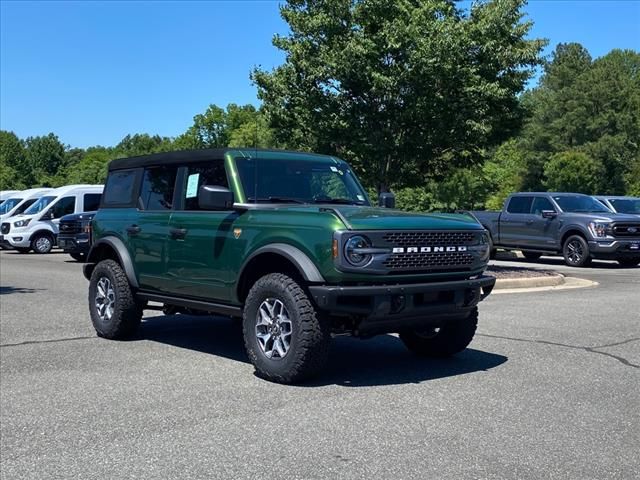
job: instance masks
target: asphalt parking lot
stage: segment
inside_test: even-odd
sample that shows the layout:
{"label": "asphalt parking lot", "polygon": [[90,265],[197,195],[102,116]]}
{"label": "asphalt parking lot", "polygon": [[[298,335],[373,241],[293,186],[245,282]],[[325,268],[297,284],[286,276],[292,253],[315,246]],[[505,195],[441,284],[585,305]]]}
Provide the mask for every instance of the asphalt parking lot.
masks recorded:
{"label": "asphalt parking lot", "polygon": [[610,262],[595,263],[593,268],[576,270],[563,267],[559,259],[542,259],[538,262],[499,262],[550,268],[599,282],[597,288],[493,295],[481,305],[479,333],[469,349],[450,361],[421,360],[411,355],[393,335],[365,341],[341,337],[335,340],[328,372],[314,383],[298,386],[275,385],[256,378],[244,355],[239,330],[227,319],[158,315],[146,317],[138,339],[121,343],[96,338],[87,313],[87,285],[79,264],[60,252],[45,256],[0,252],[0,475],[2,479],[43,478],[345,478],[638,479],[640,421],[640,268],[623,269]]}

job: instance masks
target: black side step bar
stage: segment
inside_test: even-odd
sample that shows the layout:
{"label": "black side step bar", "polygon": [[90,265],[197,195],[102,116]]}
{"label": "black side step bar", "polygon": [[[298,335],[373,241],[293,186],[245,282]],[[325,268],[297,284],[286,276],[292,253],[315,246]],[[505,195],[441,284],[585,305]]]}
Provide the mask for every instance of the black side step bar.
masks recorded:
{"label": "black side step bar", "polygon": [[142,300],[162,303],[170,305],[190,308],[228,316],[239,317],[243,316],[241,307],[221,304],[200,300],[188,299],[144,292],[138,292],[137,297]]}

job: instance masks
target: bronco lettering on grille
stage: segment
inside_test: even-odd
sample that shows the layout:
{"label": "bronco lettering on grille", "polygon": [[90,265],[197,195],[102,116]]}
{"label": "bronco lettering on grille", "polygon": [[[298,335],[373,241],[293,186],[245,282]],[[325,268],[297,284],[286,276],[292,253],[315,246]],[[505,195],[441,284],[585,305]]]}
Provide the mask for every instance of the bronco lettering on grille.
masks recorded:
{"label": "bronco lettering on grille", "polygon": [[423,247],[394,247],[392,251],[394,253],[435,253],[458,252],[467,252],[467,246],[425,246]]}

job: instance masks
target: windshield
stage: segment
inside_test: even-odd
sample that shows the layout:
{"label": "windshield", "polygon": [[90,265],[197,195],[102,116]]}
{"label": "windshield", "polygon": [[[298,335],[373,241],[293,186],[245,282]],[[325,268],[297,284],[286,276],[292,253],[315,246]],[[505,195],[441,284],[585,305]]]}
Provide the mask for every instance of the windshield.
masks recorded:
{"label": "windshield", "polygon": [[640,199],[609,199],[610,202],[618,213],[635,214],[640,214]]}
{"label": "windshield", "polygon": [[282,160],[237,158],[236,161],[244,191],[248,202],[291,203],[323,203],[365,205],[370,205],[367,196],[347,164],[343,162],[329,162],[325,160]]}
{"label": "windshield", "polygon": [[12,210],[12,209],[22,201],[22,199],[18,198],[9,198],[0,205],[0,214],[5,214]]}
{"label": "windshield", "polygon": [[42,197],[35,203],[24,212],[25,215],[30,215],[39,213],[43,210],[54,201],[58,197],[50,196]]}
{"label": "windshield", "polygon": [[610,210],[601,203],[592,197],[580,195],[581,196],[554,196],[555,203],[556,202],[564,212],[583,213],[611,213]]}

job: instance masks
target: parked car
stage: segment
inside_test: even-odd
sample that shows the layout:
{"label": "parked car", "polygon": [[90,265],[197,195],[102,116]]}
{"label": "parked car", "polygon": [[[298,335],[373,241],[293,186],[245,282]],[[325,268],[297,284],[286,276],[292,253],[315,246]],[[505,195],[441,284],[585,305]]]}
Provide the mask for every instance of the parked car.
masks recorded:
{"label": "parked car", "polygon": [[612,211],[616,213],[628,214],[640,216],[640,198],[627,196],[596,196],[595,198],[605,205]]}
{"label": "parked car", "polygon": [[84,262],[91,246],[91,222],[96,212],[92,212],[86,212],[75,214],[66,215],[60,219],[57,243],[60,249],[61,248],[73,258],[78,261]]}
{"label": "parked car", "polygon": [[18,191],[11,194],[4,200],[0,206],[0,249],[12,249],[11,244],[4,237],[1,226],[4,221],[16,215],[21,214],[41,197],[46,193],[52,190],[51,188],[35,188],[22,191]]}
{"label": "parked car", "polygon": [[[89,282],[89,311],[97,335],[115,340],[134,334],[150,301],[164,303],[166,313],[206,312],[242,318],[244,342],[248,356],[261,377],[282,383],[297,382],[323,369],[332,332],[365,337],[396,331],[409,350],[424,356],[448,356],[464,350],[474,337],[478,316],[477,304],[491,292],[496,278],[483,275],[489,259],[488,235],[472,216],[419,214],[374,207],[347,163],[335,157],[273,150],[222,149],[164,153],[111,161],[101,205],[93,220],[94,242],[83,270]],[[382,206],[391,207],[394,202],[390,193],[380,196]]]}
{"label": "parked car", "polygon": [[33,249],[37,253],[49,253],[56,243],[58,234],[58,225],[60,220],[64,215],[97,209],[103,189],[103,185],[70,185],[49,191],[21,214],[10,218],[1,224],[0,231],[6,244],[22,253],[26,253]]}
{"label": "parked car", "polygon": [[493,248],[499,247],[511,250],[521,250],[527,259],[537,259],[542,255],[563,255],[567,265],[579,267],[588,265],[593,258],[617,260],[622,266],[634,266],[640,264],[640,219],[636,216],[614,213],[601,203],[588,195],[569,193],[526,193],[515,193],[507,198],[502,212],[491,212],[477,211],[472,213],[490,233]]}

